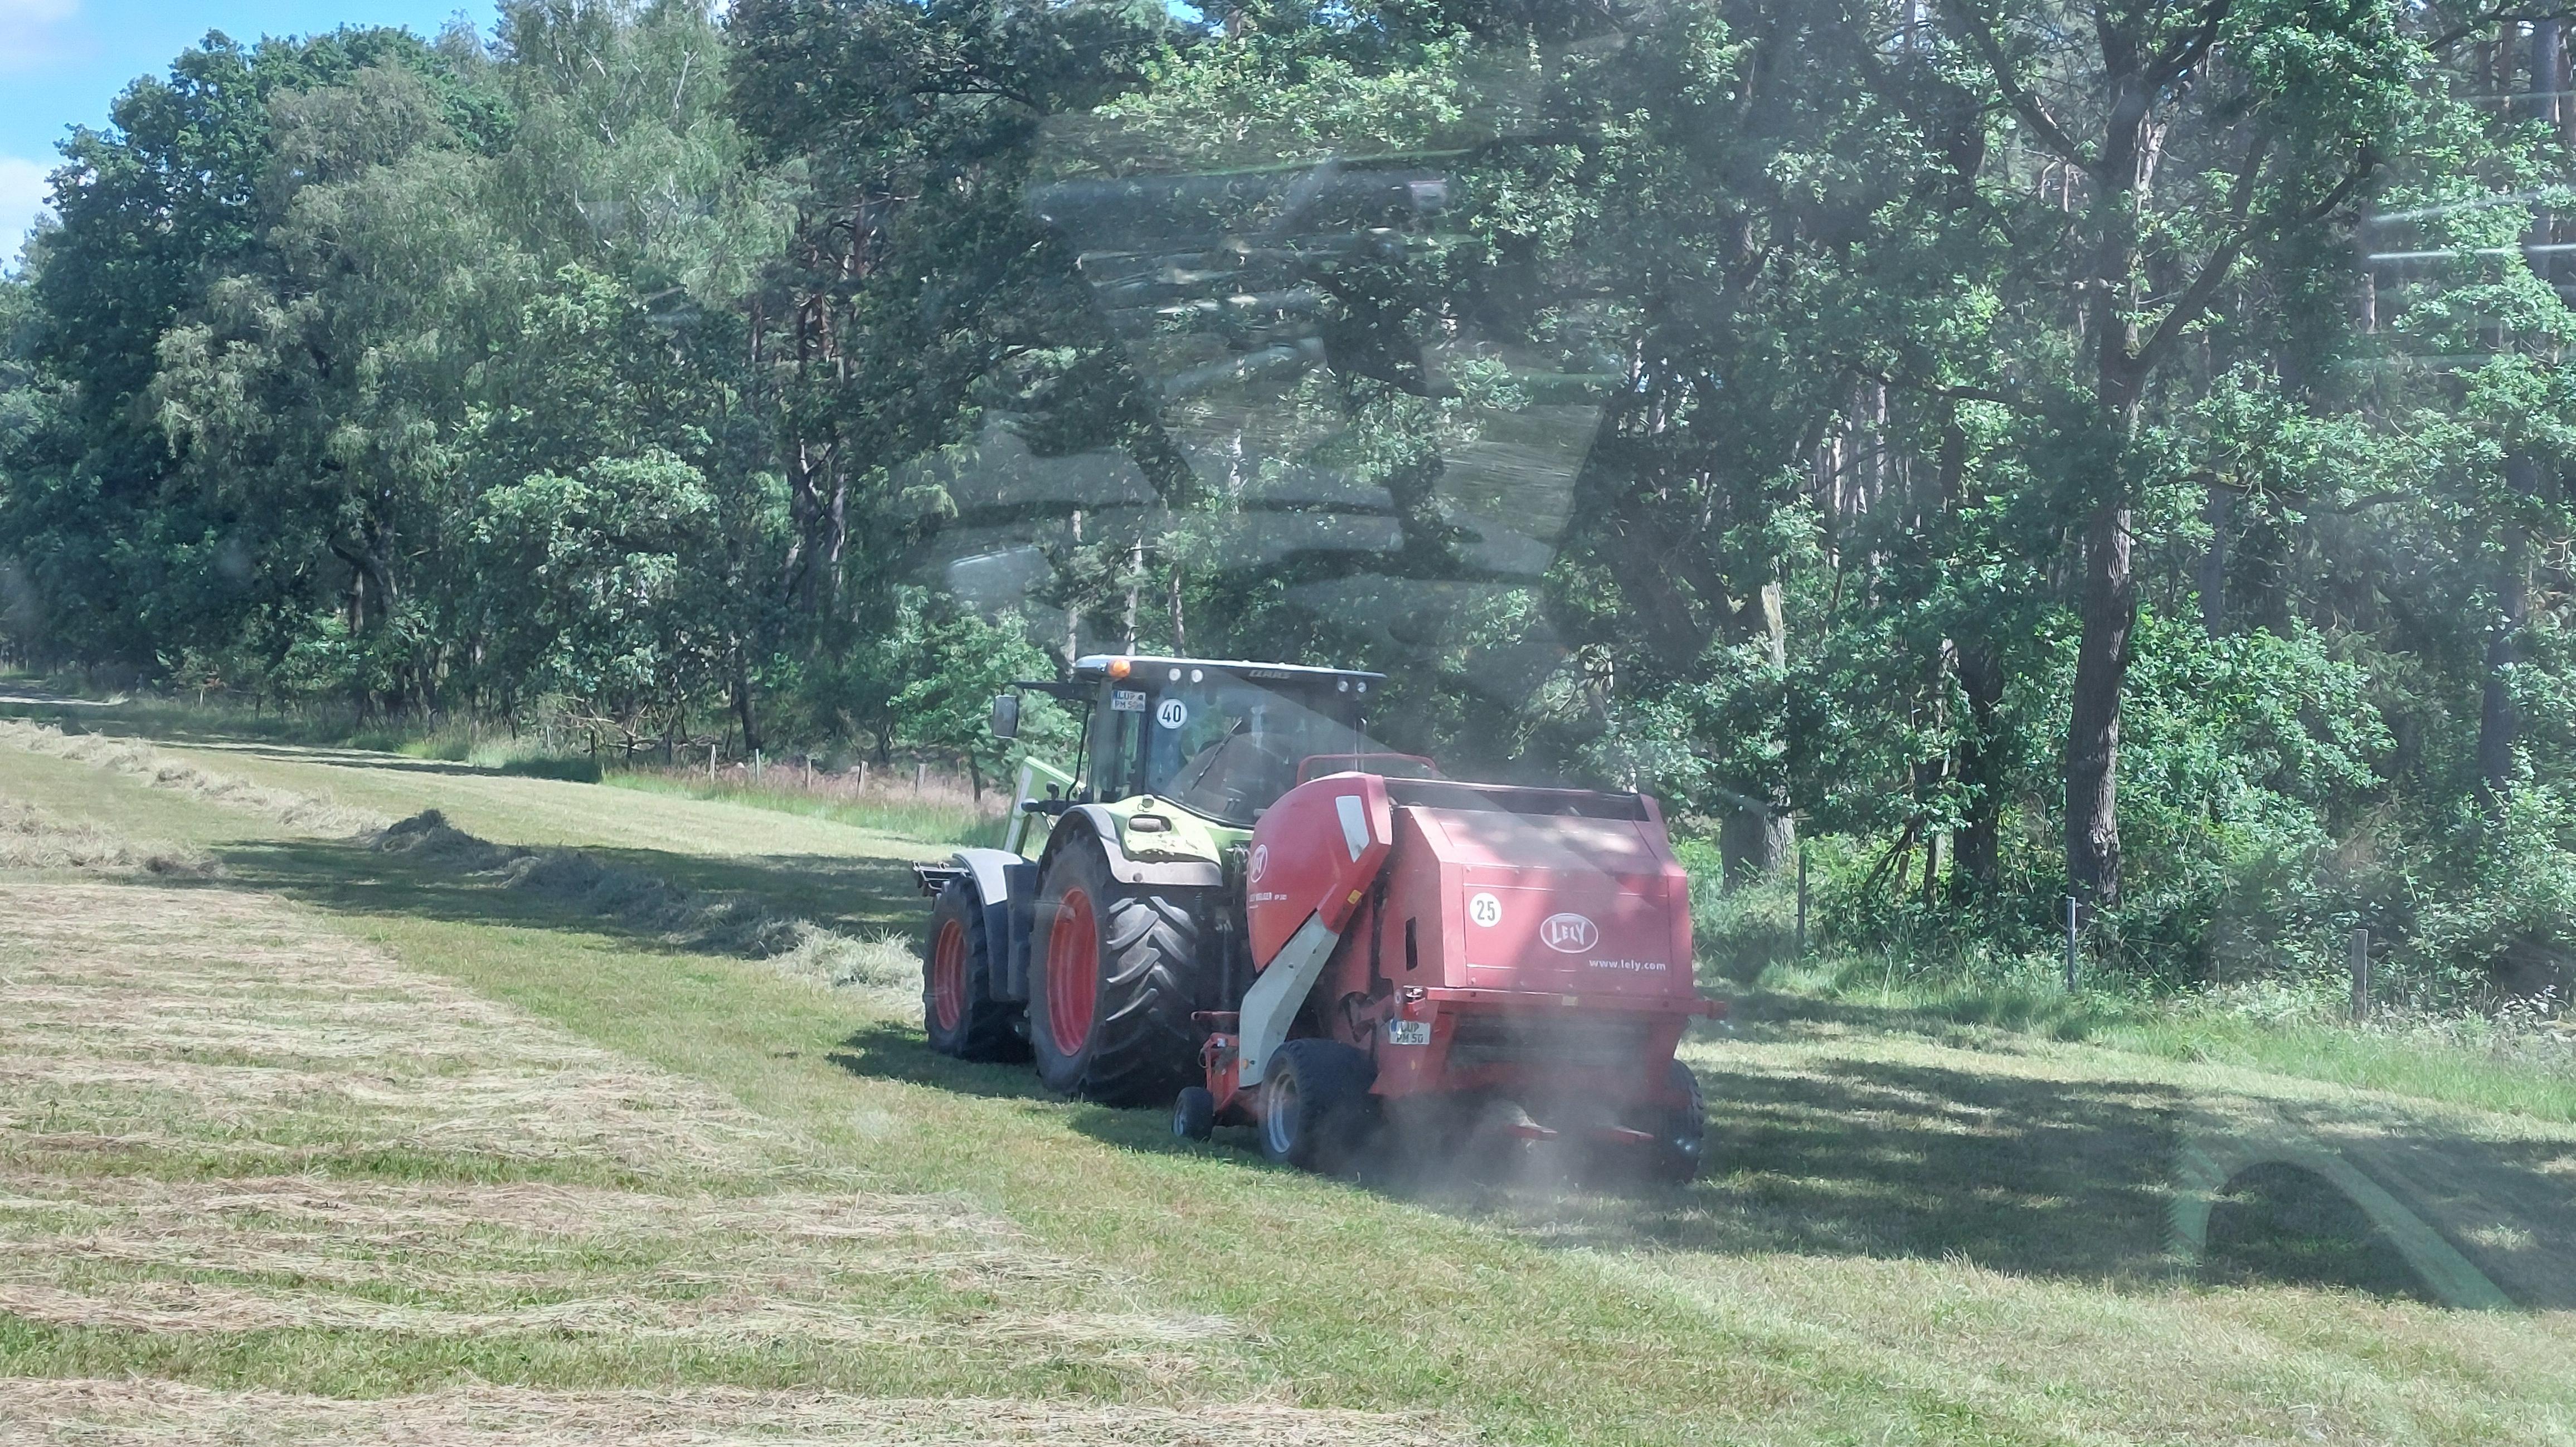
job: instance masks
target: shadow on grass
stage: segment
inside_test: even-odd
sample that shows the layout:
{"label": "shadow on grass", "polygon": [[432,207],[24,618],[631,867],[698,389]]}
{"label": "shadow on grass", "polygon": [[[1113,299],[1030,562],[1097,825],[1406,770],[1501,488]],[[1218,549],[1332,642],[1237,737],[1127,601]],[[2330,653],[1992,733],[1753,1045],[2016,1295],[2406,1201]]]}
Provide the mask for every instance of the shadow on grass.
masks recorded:
{"label": "shadow on grass", "polygon": [[2288,1280],[2388,1298],[2408,1298],[2429,1303],[2438,1301],[2395,1246],[2351,1199],[2318,1173],[2281,1163],[2265,1163],[2240,1173],[2210,1212],[2204,1276],[2233,1285]]}
{"label": "shadow on grass", "polygon": [[[652,949],[680,949],[713,954],[733,953],[713,944],[694,945],[610,914],[594,913],[544,891],[507,888],[489,877],[456,873],[419,859],[374,850],[350,840],[253,840],[218,851],[225,872],[216,886],[271,893],[344,914],[392,913],[449,922],[502,924],[613,939]],[[777,912],[852,934],[918,933],[922,914],[901,897],[913,885],[907,864],[897,861],[802,855],[729,860],[638,848],[581,851],[604,864],[653,876],[684,889],[742,894]]]}
{"label": "shadow on grass", "polygon": [[[1708,1163],[1700,1182],[1673,1188],[1537,1147],[1472,1158],[1447,1141],[1382,1140],[1358,1154],[1344,1177],[1357,1187],[1569,1249],[1960,1260],[2017,1276],[2163,1287],[2187,1269],[2173,1253],[2169,1212],[2176,1156],[2189,1121],[2242,1104],[2155,1082],[2048,1079],[1881,1061],[1829,1060],[1804,1070],[1730,1069],[1708,1072]],[[2576,1215],[2550,1178],[2576,1162],[2565,1145],[2497,1143],[2375,1128],[2351,1156],[2457,1245],[2521,1307],[2545,1310],[2576,1308]],[[2211,1248],[2192,1277],[2212,1285],[2293,1285],[2423,1301],[2433,1298],[2389,1240],[2347,1199],[2326,1200],[2250,1173],[2232,1184],[2213,1219]],[[932,1057],[916,1036],[893,1031],[852,1042],[843,1068],[981,1095],[1046,1098],[1024,1066],[969,1066]],[[1069,1122],[1076,1131],[1122,1149],[1189,1156],[1210,1148],[1171,1140],[1163,1111],[1087,1108]],[[1247,1169],[1263,1168],[1248,1130],[1220,1130],[1217,1148],[1239,1151]]]}
{"label": "shadow on grass", "polygon": [[[1355,1160],[1350,1179],[1374,1193],[1504,1225],[1562,1247],[1966,1258],[2002,1271],[2095,1280],[2164,1273],[2166,1185],[2183,1100],[2178,1093],[2149,1083],[2087,1086],[1852,1061],[1823,1074],[1713,1074],[1707,1177],[1687,1189],[1652,1185],[1607,1168],[1572,1174],[1542,1151],[1496,1159],[1462,1159],[1439,1142],[1382,1140]],[[931,1053],[916,1032],[888,1024],[853,1034],[832,1059],[853,1074],[1009,1101],[1051,1099],[1027,1064],[970,1064]],[[1173,1155],[1203,1155],[1209,1147],[1173,1140],[1163,1109],[1077,1108],[1071,1128],[1119,1149]],[[1220,1130],[1216,1141],[1241,1151],[1248,1169],[1262,1165],[1248,1130]]]}
{"label": "shadow on grass", "polygon": [[1799,991],[1754,988],[1734,997],[1730,1002],[1733,1025],[1750,1036],[1784,1038],[1852,1031],[1870,1034],[1903,1034],[1946,1044],[2012,1049],[2040,1039],[2076,1043],[2125,1018],[2120,1012],[2088,997],[2018,990],[1962,991],[1932,1002],[1878,1003]]}

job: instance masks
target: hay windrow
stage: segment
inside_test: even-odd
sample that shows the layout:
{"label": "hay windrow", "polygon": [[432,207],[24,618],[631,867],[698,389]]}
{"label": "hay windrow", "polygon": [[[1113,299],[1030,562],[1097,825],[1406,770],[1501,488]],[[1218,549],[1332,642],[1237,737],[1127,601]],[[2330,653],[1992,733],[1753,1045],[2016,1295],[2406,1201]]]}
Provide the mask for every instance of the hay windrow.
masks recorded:
{"label": "hay windrow", "polygon": [[[142,742],[99,735],[68,735],[54,727],[0,718],[0,743],[92,765],[318,834],[356,836],[377,851],[542,898],[552,905],[606,919],[680,945],[769,960],[788,976],[828,988],[857,990],[887,1009],[908,1008],[920,991],[920,964],[910,945],[898,938],[855,939],[773,910],[745,893],[686,889],[654,875],[607,864],[580,850],[527,848],[494,843],[454,828],[435,808],[398,820],[309,795],[251,784],[160,753]],[[57,854],[74,853],[156,873],[211,874],[216,866],[192,851],[60,839],[14,845],[8,819],[0,816],[0,867],[86,867],[76,861],[53,862]],[[19,864],[12,849],[29,856]]]}
{"label": "hay windrow", "polygon": [[128,776],[149,787],[171,790],[259,815],[297,831],[330,836],[347,836],[385,827],[386,817],[372,811],[346,807],[320,797],[258,785],[166,755],[139,741],[102,735],[67,734],[53,726],[0,718],[0,741],[34,752],[72,760]]}
{"label": "hay windrow", "polygon": [[372,839],[372,847],[447,872],[462,874],[656,935],[671,943],[764,959],[788,976],[827,988],[858,990],[888,1008],[908,1008],[920,997],[921,964],[910,943],[894,937],[858,940],[772,910],[751,896],[735,892],[688,890],[649,874],[606,864],[580,851],[501,846],[455,828],[434,808],[391,824]]}
{"label": "hay windrow", "polygon": [[766,1123],[698,1086],[593,1048],[461,989],[403,970],[380,952],[313,930],[275,901],[233,893],[92,885],[16,888],[0,899],[0,972],[11,978],[10,1008],[0,1019],[0,1124],[21,1138],[95,1135],[136,1145],[266,1154],[282,1143],[337,1155],[392,1148],[530,1161],[589,1159],[640,1169],[755,1169],[777,1138]]}
{"label": "hay windrow", "polygon": [[[1037,1251],[1010,1225],[956,1200],[887,1194],[714,1093],[588,1045],[481,997],[406,970],[374,948],[320,931],[279,901],[231,892],[69,882],[0,891],[0,971],[11,983],[0,1025],[0,1312],[60,1326],[173,1336],[313,1329],[424,1338],[536,1334],[551,1339],[739,1344],[786,1340],[857,1349],[971,1353],[998,1362],[1051,1360],[1070,1353],[1144,1382],[1176,1379],[1230,1326],[1153,1310],[1107,1273]],[[388,1152],[453,1164],[464,1179],[381,1179],[365,1173]],[[611,1168],[616,1185],[492,1177],[509,1169]],[[184,1163],[184,1179],[158,1179],[148,1169],[160,1154]],[[304,1175],[259,1170],[282,1154],[304,1163]]]}
{"label": "hay windrow", "polygon": [[796,947],[803,926],[797,920],[775,914],[745,894],[684,889],[650,874],[607,865],[580,851],[500,846],[454,828],[434,808],[386,826],[371,842],[377,851],[423,862],[444,872],[468,875],[584,913],[607,918],[680,944],[756,956],[777,955]]}
{"label": "hay windrow", "polygon": [[160,841],[135,840],[90,824],[68,821],[25,801],[0,799],[0,869],[139,872],[166,877],[211,877],[221,871],[199,850]]}
{"label": "hay windrow", "polygon": [[557,1447],[562,1444],[615,1442],[624,1447],[732,1447],[736,1444],[831,1444],[836,1447],[1381,1447],[1430,1447],[1454,1441],[1425,1416],[1312,1410],[1271,1403],[1081,1406],[1058,1401],[995,1399],[880,1399],[831,1394],[704,1389],[680,1392],[556,1392],[498,1387],[461,1388],[419,1395],[353,1400],[264,1391],[221,1391],[159,1381],[0,1380],[0,1419],[27,1424],[31,1441],[68,1447],[162,1447],[182,1443],[237,1447],[374,1447],[389,1441],[416,1447]]}

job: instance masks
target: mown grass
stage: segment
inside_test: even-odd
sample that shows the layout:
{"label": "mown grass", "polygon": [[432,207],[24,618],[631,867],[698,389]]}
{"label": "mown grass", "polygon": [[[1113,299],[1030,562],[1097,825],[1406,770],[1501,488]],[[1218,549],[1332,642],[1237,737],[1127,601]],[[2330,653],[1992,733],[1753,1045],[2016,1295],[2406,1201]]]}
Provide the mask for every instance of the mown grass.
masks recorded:
{"label": "mown grass", "polygon": [[[2345,1286],[2178,1279],[2163,1238],[2161,1185],[2189,1121],[2236,1112],[2343,1110],[2343,1095],[2242,1065],[2106,1050],[2001,1010],[1984,1024],[1819,992],[1759,992],[1736,1035],[1688,1047],[1709,1083],[1718,1170],[1687,1192],[1578,1190],[1547,1179],[1466,1182],[1414,1196],[1270,1170],[1233,1140],[1201,1148],[1172,1142],[1157,1111],[1109,1111],[1045,1098],[1023,1067],[965,1065],[928,1054],[912,1021],[860,996],[810,989],[760,964],[638,941],[525,896],[441,876],[404,860],[252,825],[224,855],[226,886],[298,901],[373,948],[628,1058],[713,1087],[886,1191],[940,1197],[1011,1222],[1038,1252],[1112,1273],[1145,1310],[1210,1319],[1207,1345],[1177,1377],[1089,1369],[1078,1353],[1039,1370],[973,1355],[857,1368],[788,1339],[687,1351],[650,1343],[425,1342],[373,1333],[167,1334],[24,1326],[0,1328],[0,1363],[15,1371],[152,1372],[198,1381],[371,1394],[476,1378],[549,1387],[724,1381],[1165,1403],[1241,1394],[1372,1410],[1428,1410],[1489,1440],[1543,1442],[2569,1441],[2576,1387],[2564,1370],[2576,1316],[2462,1314]],[[642,794],[669,860],[736,847],[788,822],[772,811]],[[424,776],[519,794],[525,812],[596,809],[599,792],[535,781]],[[2567,1135],[2497,1126],[2532,1161],[2576,1154]],[[137,786],[101,776],[101,815],[135,802]],[[2445,1130],[2383,1105],[2380,1134]],[[607,827],[588,817],[546,825],[558,837]],[[303,761],[296,778],[356,767]]]}
{"label": "mown grass", "polygon": [[[1047,1101],[1021,1068],[961,1065],[926,1054],[913,1027],[734,964],[586,943],[568,969],[561,927],[426,921],[398,908],[400,894],[315,862],[308,877],[270,884],[338,911],[373,942],[620,1051],[716,1084],[764,1115],[795,1123],[897,1189],[948,1193],[1017,1221],[1048,1251],[1112,1265],[1149,1285],[1165,1309],[1220,1317],[1252,1344],[1251,1384],[1309,1405],[1387,1410],[1429,1406],[1505,1441],[2049,1441],[2071,1426],[2106,1440],[2278,1435],[2289,1405],[2335,1396],[2335,1426],[2403,1420],[2432,1440],[2508,1440],[2576,1404],[2576,1391],[2542,1368],[2526,1326],[2368,1298],[2273,1287],[2217,1292],[2162,1283],[2160,1211],[2132,1204],[2162,1170],[2173,1086],[2125,1083],[2102,1063],[1991,1078],[1973,1053],[1889,1039],[1854,1055],[1793,1043],[1693,1050],[1721,1101],[1720,1140],[1733,1158],[1720,1180],[1692,1192],[1637,1195],[1494,1190],[1419,1202],[1265,1168],[1237,1144],[1177,1146],[1156,1115]],[[1928,1084],[1990,1080],[1999,1145],[1960,1152],[1938,1104],[1895,1126],[1887,1113]],[[2426,1383],[2381,1357],[2432,1351],[2480,1361],[2476,1382]],[[2095,1219],[2049,1204],[2056,1187],[2081,1176],[2098,1181]],[[2264,1368],[2229,1379],[2219,1339],[2260,1347]],[[1875,1119],[1857,1139],[1816,1118],[1856,1104]],[[2061,1180],[2015,1181],[2008,1172],[2054,1159]],[[2354,1327],[2340,1346],[2310,1340],[2333,1320]],[[2297,1301],[2291,1333],[2262,1308]],[[2052,1153],[2051,1137],[2090,1143],[2083,1153]]]}

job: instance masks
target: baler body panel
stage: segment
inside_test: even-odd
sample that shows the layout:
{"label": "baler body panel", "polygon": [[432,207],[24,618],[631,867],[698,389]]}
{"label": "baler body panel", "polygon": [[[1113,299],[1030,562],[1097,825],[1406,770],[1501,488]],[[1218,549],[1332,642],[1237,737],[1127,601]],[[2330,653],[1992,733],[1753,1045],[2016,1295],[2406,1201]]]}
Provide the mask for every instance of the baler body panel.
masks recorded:
{"label": "baler body panel", "polygon": [[1378,958],[1394,984],[1695,1002],[1688,884],[1658,818],[1614,819],[1441,808],[1397,803]]}
{"label": "baler body panel", "polygon": [[1263,969],[1311,916],[1320,916],[1325,929],[1341,935],[1374,884],[1387,857],[1392,836],[1386,781],[1374,775],[1345,773],[1326,776],[1293,789],[1265,812],[1253,832],[1245,870],[1248,935],[1254,967]]}
{"label": "baler body panel", "polygon": [[1658,822],[1422,808],[1406,811],[1423,819],[1425,840],[1438,853],[1444,878],[1453,879],[1459,930],[1444,939],[1444,983],[1464,987],[1693,998],[1687,883]]}
{"label": "baler body panel", "polygon": [[[1691,1018],[1717,1012],[1693,987],[1688,885],[1652,801],[1639,797],[1333,774],[1284,794],[1255,827],[1244,873],[1249,945],[1258,974],[1238,1033],[1212,1034],[1205,1057],[1220,1120],[1258,1114],[1260,1096],[1242,1070],[1246,1050],[1265,1053],[1296,1009],[1295,1034],[1320,1034],[1367,1052],[1377,1066],[1370,1092],[1388,1101],[1412,1096],[1500,1099],[1569,1129],[1634,1137],[1639,1112],[1673,1107],[1671,1061]],[[1311,986],[1276,1000],[1276,962],[1295,954],[1302,974],[1323,931],[1331,953]],[[1309,943],[1283,954],[1302,928]]]}

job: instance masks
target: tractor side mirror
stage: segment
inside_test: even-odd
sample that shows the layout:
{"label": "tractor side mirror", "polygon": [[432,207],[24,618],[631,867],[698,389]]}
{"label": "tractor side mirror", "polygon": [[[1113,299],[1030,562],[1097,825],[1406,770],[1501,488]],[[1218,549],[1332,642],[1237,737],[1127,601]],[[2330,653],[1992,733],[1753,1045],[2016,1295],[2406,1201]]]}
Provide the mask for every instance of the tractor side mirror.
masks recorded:
{"label": "tractor side mirror", "polygon": [[996,739],[1009,740],[1015,738],[1019,728],[1021,700],[1017,694],[1005,693],[996,696],[993,701],[991,717],[991,732]]}

